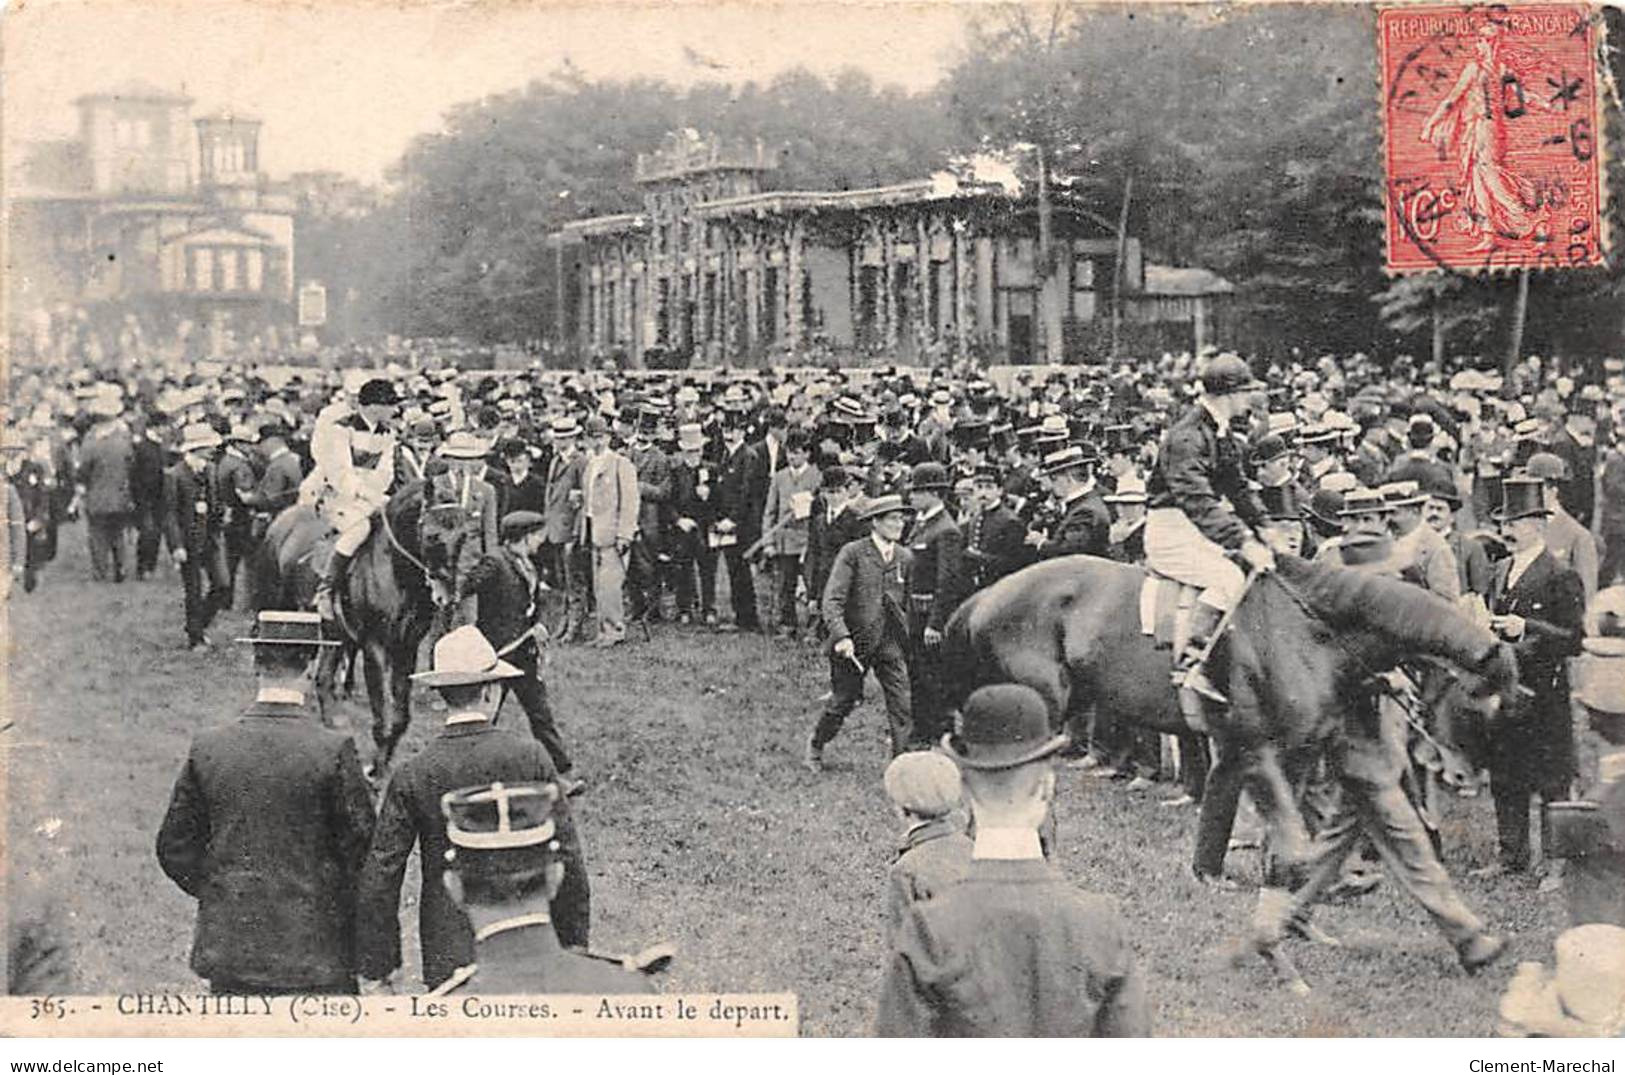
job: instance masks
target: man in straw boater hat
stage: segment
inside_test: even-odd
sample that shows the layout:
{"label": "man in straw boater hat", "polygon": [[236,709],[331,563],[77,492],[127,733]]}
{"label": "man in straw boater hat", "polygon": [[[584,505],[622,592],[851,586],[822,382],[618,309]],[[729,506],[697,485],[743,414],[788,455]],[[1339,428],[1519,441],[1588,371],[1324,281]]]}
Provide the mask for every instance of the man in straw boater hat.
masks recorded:
{"label": "man in straw boater hat", "polygon": [[912,705],[907,654],[909,638],[906,583],[913,554],[901,541],[908,510],[901,496],[890,493],[865,501],[855,516],[870,525],[871,535],[850,542],[837,554],[822,596],[822,615],[830,637],[831,692],[807,743],[803,764],[814,773],[823,769],[823,749],[835,736],[862,697],[865,676],[872,669],[884,694],[893,756],[907,749],[913,738]]}
{"label": "man in straw boater hat", "polygon": [[492,448],[489,441],[469,431],[458,431],[451,434],[438,449],[437,458],[445,464],[445,470],[433,473],[429,481],[425,508],[454,519],[455,535],[452,539],[454,594],[445,596],[452,601],[450,627],[460,626],[473,619],[472,601],[466,590],[468,572],[486,555],[498,549],[497,491],[484,477],[487,455]]}
{"label": "man in straw boater hat", "polygon": [[556,926],[560,890],[569,874],[568,851],[561,832],[565,798],[556,785],[544,782],[515,783],[495,782],[446,792],[440,799],[447,844],[439,882],[473,927],[473,958],[430,992],[434,995],[638,994],[656,992],[646,975],[667,967],[674,953],[669,945],[656,945],[635,956],[603,956],[575,949]]}
{"label": "man in straw boater hat", "polygon": [[185,425],[179,449],[182,459],[164,473],[164,532],[170,552],[181,573],[184,594],[185,632],[189,648],[195,653],[212,645],[206,633],[229,590],[225,564],[224,537],[225,506],[211,453],[224,442],[210,425],[202,422]]}
{"label": "man in straw boater hat", "polygon": [[164,872],[198,903],[190,966],[218,994],[343,994],[356,992],[355,886],[374,825],[372,800],[352,738],[324,727],[315,719],[313,669],[321,648],[338,644],[322,637],[320,617],[307,611],[260,611],[253,637],[237,640],[253,645],[257,695],[238,721],[197,733],[178,777],[156,841],[157,858]]}
{"label": "man in straw boater hat", "polygon": [[[449,711],[442,730],[417,754],[398,766],[386,789],[375,835],[361,876],[358,915],[360,971],[369,980],[387,982],[401,963],[398,906],[406,865],[414,844],[421,846],[422,874],[419,917],[424,983],[433,989],[473,958],[475,932],[441,882],[450,842],[440,810],[441,798],[455,789],[492,781],[560,785],[553,758],[541,743],[520,733],[494,727],[491,722],[504,687],[521,679],[521,670],[500,657],[479,628],[469,624],[448,633],[434,647],[432,670],[414,674],[414,681],[438,690]],[[586,946],[590,923],[590,891],[580,845],[567,803],[561,803],[553,816],[563,874],[549,896],[548,909],[565,945]]]}
{"label": "man in straw boater hat", "polygon": [[1491,791],[1495,802],[1500,846],[1500,863],[1476,873],[1525,872],[1530,868],[1529,806],[1532,795],[1539,795],[1544,805],[1569,799],[1568,788],[1575,775],[1575,748],[1569,694],[1568,659],[1580,653],[1585,611],[1583,586],[1577,574],[1557,561],[1543,544],[1549,509],[1544,502],[1541,480],[1514,474],[1502,483],[1502,506],[1495,516],[1514,551],[1496,567],[1488,601],[1491,628],[1515,649],[1520,683],[1532,693],[1522,700],[1521,712],[1505,718],[1491,744]]}
{"label": "man in straw boater hat", "polygon": [[1150,1029],[1143,977],[1134,958],[1126,924],[1112,901],[1077,890],[1042,854],[1039,831],[1049,815],[1055,791],[1054,757],[1069,741],[1052,731],[1049,709],[1039,693],[1022,684],[997,684],[979,688],[966,700],[957,731],[944,736],[943,748],[960,769],[975,828],[970,866],[963,879],[929,900],[908,906],[897,931],[881,990],[875,1030],[883,1037],[1025,1037],[1144,1036]]}

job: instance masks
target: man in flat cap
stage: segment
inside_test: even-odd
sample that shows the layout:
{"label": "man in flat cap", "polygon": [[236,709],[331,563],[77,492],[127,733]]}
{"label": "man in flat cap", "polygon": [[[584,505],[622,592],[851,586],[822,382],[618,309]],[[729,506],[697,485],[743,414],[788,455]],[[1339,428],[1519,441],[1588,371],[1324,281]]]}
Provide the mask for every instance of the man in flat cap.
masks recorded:
{"label": "man in flat cap", "polygon": [[541,673],[540,644],[547,640],[547,629],[538,614],[546,587],[536,567],[535,556],[545,536],[546,519],[535,511],[515,511],[504,517],[501,524],[501,548],[477,562],[466,580],[465,593],[476,601],[476,626],[496,646],[500,655],[524,674],[504,682],[504,692],[512,692],[525,712],[533,736],[547,748],[569,793],[578,790],[579,782],[568,777],[574,767],[553,715]]}
{"label": "man in flat cap", "polygon": [[1048,817],[1055,790],[1054,756],[1068,743],[1067,736],[1053,734],[1047,704],[1035,690],[1017,683],[979,687],[966,701],[957,735],[944,736],[943,748],[960,767],[975,826],[971,861],[964,879],[928,901],[911,905],[898,931],[882,985],[875,1030],[882,1037],[1073,1037],[1144,1036],[1150,1031],[1144,984],[1120,913],[1108,899],[1078,891],[1042,854],[1039,830]]}
{"label": "man in flat cap", "polygon": [[237,722],[198,733],[175,784],[155,845],[162,870],[198,904],[190,966],[220,994],[340,994],[356,992],[355,886],[374,824],[372,800],[352,738],[321,726],[316,717],[312,671],[321,647],[337,644],[323,639],[319,617],[310,612],[266,610],[259,613],[252,643],[258,687],[256,698]]}
{"label": "man in flat cap", "polygon": [[558,916],[559,900],[571,868],[564,826],[565,797],[554,783],[533,780],[496,782],[449,791],[440,800],[447,846],[439,885],[472,927],[474,941],[470,960],[432,990],[430,995],[636,994],[656,992],[639,968],[656,969],[670,960],[669,952],[649,961],[589,954],[566,936]]}
{"label": "man in flat cap", "polygon": [[[467,625],[448,633],[435,646],[431,671],[414,674],[413,680],[438,690],[449,710],[442,730],[421,751],[400,765],[389,782],[361,877],[358,915],[359,967],[365,979],[387,980],[400,965],[399,895],[413,844],[421,845],[420,934],[425,985],[436,988],[473,959],[475,928],[442,884],[450,842],[440,804],[446,794],[469,784],[495,781],[557,785],[559,779],[552,758],[541,744],[519,733],[497,728],[490,723],[504,685],[518,681],[524,673],[500,656],[477,626]],[[586,945],[590,922],[590,891],[577,835],[568,805],[562,801],[552,815],[563,874],[540,909],[550,914],[565,945]]]}

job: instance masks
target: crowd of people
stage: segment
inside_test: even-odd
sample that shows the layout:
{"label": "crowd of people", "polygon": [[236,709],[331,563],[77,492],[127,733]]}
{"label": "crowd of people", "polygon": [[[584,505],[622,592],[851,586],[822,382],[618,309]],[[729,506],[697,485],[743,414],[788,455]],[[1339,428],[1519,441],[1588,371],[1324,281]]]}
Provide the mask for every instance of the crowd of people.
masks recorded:
{"label": "crowd of people", "polygon": [[[1014,686],[978,694],[956,715],[943,693],[942,644],[950,616],[967,596],[1039,560],[1082,553],[1143,565],[1201,591],[1174,675],[1183,695],[1225,701],[1202,667],[1212,640],[1252,574],[1289,555],[1394,575],[1444,598],[1514,648],[1529,707],[1489,753],[1502,872],[1531,869],[1529,803],[1570,804],[1576,787],[1625,785],[1618,765],[1582,773],[1590,713],[1605,757],[1617,760],[1619,692],[1570,682],[1576,657],[1625,658],[1612,636],[1625,633],[1625,363],[1568,367],[1531,357],[1508,372],[1360,356],[1257,362],[1211,351],[1102,365],[984,371],[940,368],[466,372],[438,362],[339,371],[237,364],[13,371],[8,429],[11,574],[26,595],[46,584],[63,525],[84,518],[93,577],[114,584],[160,576],[163,549],[181,574],[184,642],[207,649],[214,615],[235,602],[244,563],[276,514],[297,503],[321,513],[337,536],[311,609],[284,610],[300,660],[279,662],[269,612],[254,639],[263,688],[241,729],[201,738],[176,790],[159,849],[167,873],[194,894],[207,831],[201,786],[240,783],[241,759],[278,755],[291,772],[256,777],[304,804],[330,795],[356,822],[340,854],[382,933],[344,942],[362,954],[349,967],[276,975],[229,956],[218,962],[201,922],[193,966],[227,991],[353,987],[355,974],[383,980],[400,964],[393,909],[413,842],[424,847],[423,935],[426,984],[455,983],[477,940],[552,921],[542,946],[585,948],[587,894],[568,801],[584,788],[546,706],[535,647],[548,641],[623,648],[663,621],[691,631],[757,632],[825,647],[831,688],[805,734],[803,763],[815,772],[875,673],[899,769],[886,782],[909,824],[908,854],[959,833],[952,859],[977,864],[967,885],[914,884],[893,917],[896,958],[880,1009],[890,1032],[1144,1032],[1144,994],[1113,911],[1091,902],[1054,901],[1055,965],[1098,979],[1075,990],[1092,1004],[971,1016],[928,974],[971,936],[998,938],[986,915],[1017,889],[1066,884],[1039,861],[1056,758],[1140,792],[1161,776],[1168,747],[1156,735],[1121,731],[1106,714],[1064,730]],[[463,520],[446,622],[427,678],[451,711],[443,736],[392,774],[376,824],[352,750],[311,727],[307,746],[277,748],[276,706],[302,706],[305,661],[341,627],[333,598],[388,498],[418,480]],[[522,684],[536,749],[482,741],[502,679]],[[1184,786],[1164,801],[1185,806],[1201,797],[1201,741],[1181,739]],[[441,893],[443,852],[465,863],[499,846],[522,867],[456,867]],[[458,844],[456,833],[488,823],[493,801],[515,833]],[[519,916],[469,930],[476,906],[534,903]],[[950,822],[962,772],[975,839]],[[1598,847],[1625,849],[1625,817],[1612,817]],[[341,774],[333,788],[305,788],[294,770]],[[1621,925],[1618,891],[1594,913]],[[229,906],[207,933],[236,936]]]}

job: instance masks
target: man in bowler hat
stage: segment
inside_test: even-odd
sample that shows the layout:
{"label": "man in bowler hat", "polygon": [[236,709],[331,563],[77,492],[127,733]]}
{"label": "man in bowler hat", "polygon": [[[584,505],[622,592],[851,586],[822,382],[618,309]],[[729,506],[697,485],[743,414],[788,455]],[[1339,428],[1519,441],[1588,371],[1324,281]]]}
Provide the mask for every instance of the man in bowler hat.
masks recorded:
{"label": "man in bowler hat", "polygon": [[945,736],[942,747],[960,767],[975,826],[971,863],[964,879],[929,901],[910,906],[898,931],[881,990],[875,1033],[885,1037],[1073,1037],[1143,1036],[1150,1032],[1144,980],[1130,946],[1126,925],[1112,901],[1077,890],[1042,854],[1039,832],[1049,813],[1055,790],[1054,755],[1067,745],[1067,736],[1053,734],[1047,705],[1035,690],[1017,683],[982,686],[966,700],[958,734]]}

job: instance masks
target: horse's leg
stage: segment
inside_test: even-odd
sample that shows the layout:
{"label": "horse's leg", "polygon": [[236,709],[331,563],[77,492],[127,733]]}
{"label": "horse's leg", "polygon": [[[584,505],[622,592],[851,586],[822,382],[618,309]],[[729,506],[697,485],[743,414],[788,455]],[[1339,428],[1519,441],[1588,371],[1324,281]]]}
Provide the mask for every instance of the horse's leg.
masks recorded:
{"label": "horse's leg", "polygon": [[410,718],[411,685],[410,676],[415,666],[416,646],[399,645],[389,648],[387,674],[390,690],[390,703],[388,711],[390,723],[385,733],[384,746],[384,765],[388,765],[409,725]]}
{"label": "horse's leg", "polygon": [[336,646],[323,646],[317,661],[314,684],[319,713],[323,724],[329,728],[337,728],[335,679],[342,649]]}
{"label": "horse's leg", "polygon": [[1201,879],[1216,879],[1222,876],[1231,833],[1233,828],[1246,768],[1237,745],[1216,734],[1212,739],[1216,760],[1208,772],[1200,809],[1198,831],[1192,869]]}
{"label": "horse's leg", "polygon": [[1291,785],[1286,776],[1278,748],[1274,744],[1267,743],[1256,746],[1246,768],[1246,783],[1254,803],[1262,815],[1270,835],[1271,846],[1281,870],[1294,871],[1303,865],[1309,855],[1309,840],[1302,814],[1294,798]]}
{"label": "horse's leg", "polygon": [[376,780],[382,780],[388,768],[392,748],[386,732],[386,714],[391,704],[386,676],[386,653],[382,643],[370,640],[363,644],[361,656],[364,676],[368,693],[368,701],[372,716],[372,735],[374,743],[374,755],[369,774]]}

